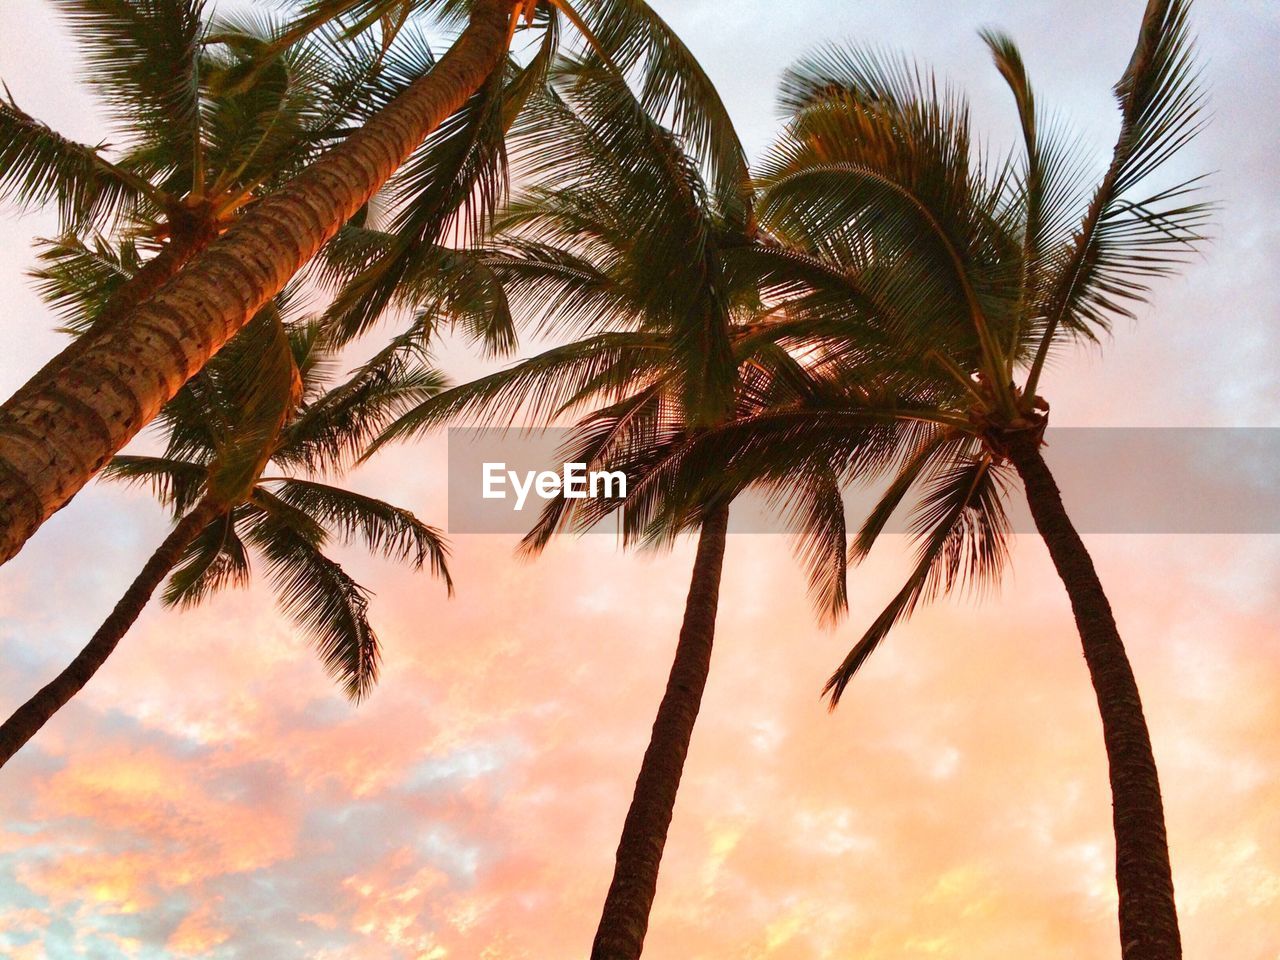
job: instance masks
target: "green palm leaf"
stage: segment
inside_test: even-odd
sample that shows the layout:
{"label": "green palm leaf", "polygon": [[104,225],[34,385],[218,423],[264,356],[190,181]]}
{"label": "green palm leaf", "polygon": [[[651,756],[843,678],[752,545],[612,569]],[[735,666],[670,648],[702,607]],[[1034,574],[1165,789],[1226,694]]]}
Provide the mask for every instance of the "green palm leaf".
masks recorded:
{"label": "green palm leaf", "polygon": [[1004,469],[984,457],[953,459],[934,472],[913,515],[912,530],[918,543],[916,564],[907,582],[852,649],[823,689],[834,709],[854,675],[896,624],[909,617],[920,603],[968,585],[979,586],[997,583],[1007,557],[1009,525],[1004,509]]}
{"label": "green palm leaf", "polygon": [[281,503],[259,491],[255,500],[267,513],[267,518],[249,531],[249,541],[263,557],[281,608],[294,619],[313,643],[329,675],[342,683],[347,694],[354,702],[365,698],[377,680],[381,656],[378,639],[368,620],[369,593],[335,562],[323,554],[305,524],[300,530],[293,509],[281,509]]}
{"label": "green palm leaf", "polygon": [[391,559],[411,562],[416,569],[428,563],[432,574],[443,579],[451,594],[453,586],[447,567],[448,547],[437,528],[424,524],[409,511],[381,500],[315,481],[291,478],[269,481],[277,498],[311,517],[316,523],[347,541],[360,538],[369,550]]}

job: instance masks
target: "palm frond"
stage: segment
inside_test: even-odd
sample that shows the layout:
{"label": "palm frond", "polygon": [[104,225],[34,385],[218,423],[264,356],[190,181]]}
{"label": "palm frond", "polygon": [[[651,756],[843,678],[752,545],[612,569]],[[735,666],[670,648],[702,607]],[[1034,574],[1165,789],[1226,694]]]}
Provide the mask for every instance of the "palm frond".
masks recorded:
{"label": "palm frond", "polygon": [[[590,413],[575,425],[557,453],[564,463],[584,463],[587,470],[619,470],[630,477],[643,452],[658,448],[668,441],[672,417],[664,415],[661,391],[662,384],[658,383],[637,390],[630,396]],[[535,556],[545,549],[555,534],[570,529],[587,530],[610,513],[616,505],[598,501],[571,500],[562,493],[545,504],[534,526],[521,540],[519,551],[526,556]]]}
{"label": "palm frond", "polygon": [[1055,265],[1054,280],[1037,314],[1044,318],[1037,330],[1039,342],[1027,381],[1027,393],[1033,396],[1048,353],[1060,330],[1080,335],[1093,326],[1105,329],[1111,317],[1132,315],[1126,303],[1144,299],[1150,278],[1165,274],[1195,251],[1212,208],[1190,199],[1200,178],[1184,181],[1135,199],[1132,192],[1191,141],[1203,128],[1204,94],[1200,86],[1189,22],[1190,0],[1149,0],[1132,58],[1115,91],[1121,114],[1121,127],[1110,164],[1072,240]]}
{"label": "palm frond", "polygon": [[204,0],[53,0],[86,52],[90,78],[117,116],[117,124],[126,136],[143,130],[147,142],[167,142],[176,156],[183,157],[188,165],[196,161],[200,138],[200,107],[198,59],[203,31]]}
{"label": "palm frond", "polygon": [[391,421],[438,394],[448,386],[447,380],[430,363],[421,340],[414,331],[396,338],[341,383],[306,404],[297,417],[286,426],[282,440],[272,456],[277,463],[298,466],[313,472],[340,472],[370,452],[369,447]]}
{"label": "palm frond", "polygon": [[306,529],[299,530],[292,515],[298,511],[280,508],[280,502],[258,490],[254,501],[266,511],[268,517],[249,531],[249,541],[264,558],[280,607],[299,625],[315,647],[329,675],[341,683],[348,697],[356,702],[365,698],[377,680],[381,656],[378,639],[368,620],[369,592],[352,578],[337,563],[323,554]]}
{"label": "palm frond", "polygon": [[385,430],[370,449],[371,453],[385,443],[417,436],[447,422],[458,423],[488,417],[510,425],[523,415],[538,423],[561,411],[570,400],[582,397],[583,388],[590,384],[598,396],[616,399],[621,391],[659,373],[668,350],[661,338],[650,334],[621,332],[601,335],[550,350],[494,374],[447,390],[408,411]]}
{"label": "palm frond", "polygon": [[858,669],[871,656],[895,625],[910,616],[920,603],[967,586],[981,587],[997,583],[1008,554],[1009,523],[1003,508],[1006,468],[993,463],[988,456],[958,458],[935,469],[920,502],[913,513],[912,528],[917,544],[916,565],[904,586],[872,624],[826,683],[824,691],[834,709]]}
{"label": "palm frond", "polygon": [[832,470],[822,469],[794,477],[784,483],[773,485],[770,498],[776,509],[781,508],[790,530],[794,531],[794,552],[808,576],[810,598],[823,624],[832,625],[839,621],[848,611],[845,507],[838,479]]}
{"label": "palm frond", "polygon": [[171,506],[175,516],[180,516],[190,511],[204,494],[208,476],[207,468],[203,465],[165,457],[134,455],[118,455],[111,459],[98,475],[103,481],[114,481],[147,488],[164,504]]}
{"label": "palm frond", "polygon": [[143,196],[157,201],[162,195],[144,179],[112,163],[102,155],[103,145],[91,146],[70,140],[29,115],[19,107],[5,87],[5,97],[0,97],[0,197],[27,209],[35,209],[56,201],[63,230],[75,230],[90,226],[110,226]]}
{"label": "palm frond", "polygon": [[745,154],[727,110],[709,77],[683,42],[646,2],[639,0],[566,0],[556,5],[579,14],[574,23],[584,28],[589,50],[604,57],[613,68],[634,81],[643,111],[674,129],[698,164],[706,168],[717,197],[724,206],[735,205],[738,219],[746,220],[745,192],[748,177]]}
{"label": "palm frond", "polygon": [[237,503],[242,501],[256,482],[277,448],[284,425],[295,412],[301,393],[301,382],[287,329],[279,313],[277,303],[264,308],[219,354],[217,374],[223,402],[229,406],[232,414],[227,430],[214,435],[216,454],[210,466],[210,491],[222,502]]}
{"label": "palm frond", "polygon": [[428,338],[444,326],[458,329],[496,355],[509,353],[518,342],[511,307],[501,279],[484,256],[361,226],[346,225],[328,246],[324,262],[317,273],[323,282],[341,288],[323,316],[325,325],[335,343],[347,343],[366,332],[390,307],[415,309],[415,323]]}
{"label": "palm frond", "polygon": [[269,480],[273,494],[282,501],[310,516],[313,520],[346,542],[360,538],[369,550],[391,559],[410,562],[417,569],[427,564],[432,574],[443,579],[450,593],[454,587],[447,566],[449,548],[439,529],[423,523],[409,511],[381,500],[315,481],[296,479]]}
{"label": "palm frond", "polygon": [[104,237],[94,234],[87,240],[79,236],[69,234],[57,239],[42,239],[37,241],[38,266],[30,271],[38,293],[61,320],[63,332],[79,335],[88,330],[99,317],[115,295],[144,265],[136,243],[125,240],[114,246]]}
{"label": "palm frond", "polygon": [[228,587],[242,587],[248,584],[251,572],[250,560],[244,543],[237,532],[237,521],[243,517],[243,508],[237,508],[224,513],[206,526],[186,549],[170,577],[161,599],[166,606],[188,608],[198,605],[214,593]]}

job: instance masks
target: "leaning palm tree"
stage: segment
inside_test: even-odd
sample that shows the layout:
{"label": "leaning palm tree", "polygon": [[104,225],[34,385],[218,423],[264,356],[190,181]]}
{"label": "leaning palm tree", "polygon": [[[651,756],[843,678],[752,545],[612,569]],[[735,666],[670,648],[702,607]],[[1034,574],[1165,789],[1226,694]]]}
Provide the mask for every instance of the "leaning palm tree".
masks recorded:
{"label": "leaning palm tree", "polygon": [[[312,640],[327,669],[355,701],[366,695],[376,680],[379,662],[378,640],[368,618],[368,592],[324,552],[329,542],[361,540],[374,552],[419,568],[426,565],[450,586],[446,547],[438,531],[402,508],[316,478],[350,463],[389,418],[438,391],[443,384],[434,369],[403,357],[377,357],[343,384],[330,387],[335,359],[314,322],[286,326],[275,303],[264,310],[165,407],[159,422],[167,434],[167,448],[160,456],[118,456],[106,467],[104,478],[149,486],[173,512],[176,523],[97,631],[71,663],[0,725],[0,766],[7,762],[104,664],[166,577],[165,605],[194,606],[224,587],[249,583],[253,555],[264,565],[281,607]],[[113,272],[99,266],[106,256],[101,250],[96,263],[59,261],[66,274],[47,267],[45,283],[76,299],[76,284],[96,274],[101,282],[130,267],[117,261]]]}
{"label": "leaning palm tree", "polygon": [[[386,43],[414,13],[424,12],[454,26],[465,12],[465,26],[445,55],[361,121],[359,127],[272,195],[249,210],[161,290],[120,318],[129,320],[92,334],[72,355],[57,356],[0,409],[0,563],[12,557],[44,520],[69,500],[255,312],[281,289],[431,135],[477,97],[490,104],[505,94],[506,51],[521,20],[552,50],[566,31],[641,85],[648,105],[669,115],[698,151],[715,147],[730,127],[722,103],[693,58],[661,19],[636,0],[309,0],[298,23],[258,56],[260,64],[219,74],[227,90],[254,82],[257,74],[299,36],[340,18],[352,33],[379,27]],[[137,87],[158,116],[186,131],[194,115],[191,86],[183,75],[136,70],[135,24],[151,20],[175,49],[189,49],[199,39],[168,14],[193,0],[57,0],[96,45],[93,60],[114,84]],[[434,243],[473,182],[485,166],[472,163],[473,151],[459,149],[440,165],[424,164],[421,184],[432,195],[437,216],[420,231]],[[464,122],[463,141],[477,128]]]}
{"label": "leaning palm tree", "polygon": [[[534,164],[534,186],[503,215],[497,248],[481,258],[505,288],[521,321],[580,338],[428,400],[399,419],[379,442],[409,437],[447,422],[561,421],[573,412],[589,411],[574,426],[564,451],[564,460],[627,473],[630,489],[643,486],[648,470],[679,451],[691,435],[782,402],[796,403],[797,361],[762,324],[779,292],[802,283],[807,257],[792,257],[756,236],[745,183],[709,184],[673,132],[664,128],[626,86],[596,61],[562,62],[553,74],[553,93],[540,97],[513,141]],[[662,853],[710,664],[730,506],[728,497],[691,502],[679,518],[661,520],[648,497],[618,501],[552,500],[521,548],[530,555],[541,551],[557,531],[592,527],[621,506],[624,541],[667,545],[678,532],[698,532],[696,557],[674,661],[639,773],[592,952],[595,960],[639,957],[645,937]],[[790,487],[769,490],[778,507],[796,518],[801,558],[809,569],[815,600],[826,616],[837,617],[844,608],[845,517],[834,475],[820,468]]]}
{"label": "leaning palm tree", "polygon": [[[764,169],[760,222],[783,240],[830,265],[825,297],[811,298],[786,322],[827,361],[810,367],[812,400],[712,430],[679,466],[687,472],[714,462],[722,497],[751,478],[824,465],[845,474],[858,456],[849,430],[860,424],[904,423],[898,471],[850,546],[854,562],[867,554],[897,509],[917,496],[913,525],[920,549],[911,578],[852,650],[826,686],[833,705],[884,637],[923,601],[956,588],[997,578],[1005,561],[1010,530],[1004,507],[1013,472],[1021,478],[1034,521],[1068,592],[1101,716],[1112,790],[1121,945],[1125,960],[1171,960],[1181,953],[1160,786],[1138,688],[1103,587],[1041,452],[1049,407],[1037,390],[1049,354],[1076,340],[1093,339],[1195,248],[1209,210],[1189,196],[1196,181],[1148,187],[1149,177],[1195,135],[1202,121],[1185,2],[1151,0],[1131,62],[1116,88],[1122,125],[1110,165],[1098,183],[1088,186],[1076,144],[1043,121],[1016,46],[1000,33],[983,35],[1013,93],[1025,141],[1020,161],[993,165],[974,151],[964,101],[909,62],[833,47],[794,66],[784,81],[784,101],[792,116],[786,134]],[[898,356],[871,391],[844,358],[869,350]],[[868,329],[879,331],[879,343],[866,341]]]}

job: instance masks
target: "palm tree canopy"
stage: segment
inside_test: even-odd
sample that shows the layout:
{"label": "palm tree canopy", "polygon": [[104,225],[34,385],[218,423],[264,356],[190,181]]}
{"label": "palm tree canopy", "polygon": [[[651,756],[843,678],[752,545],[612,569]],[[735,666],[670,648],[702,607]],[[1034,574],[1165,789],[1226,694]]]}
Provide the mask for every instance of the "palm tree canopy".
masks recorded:
{"label": "palm tree canopy", "polygon": [[[1010,473],[1003,439],[1018,431],[1042,432],[1048,405],[1035,391],[1047,356],[1072,340],[1096,338],[1146,294],[1151,279],[1168,273],[1194,251],[1212,208],[1192,197],[1199,178],[1152,186],[1152,175],[1200,130],[1202,102],[1184,2],[1151,0],[1132,60],[1116,89],[1122,124],[1111,164],[1092,188],[1076,141],[1041,115],[1017,47],[1001,33],[983,34],[998,69],[1011,88],[1024,136],[1020,156],[996,163],[975,147],[964,97],[909,61],[854,49],[827,47],[793,67],[783,80],[783,104],[791,117],[784,135],[762,169],[758,210],[762,227],[827,268],[828,282],[815,272],[813,293],[792,304],[783,325],[824,360],[800,367],[811,382],[806,401],[718,426],[699,437],[689,464],[719,463],[715,485],[728,494],[761,476],[804,475],[822,464],[846,482],[888,471],[892,479],[851,543],[850,562],[864,558],[896,510],[909,504],[917,560],[908,581],[847,657],[827,686],[834,703],[867,655],[921,602],[957,588],[995,584],[1007,558],[1009,526],[1004,507]],[[860,431],[879,423],[885,455],[869,461]]]}
{"label": "palm tree canopy", "polygon": [[378,49],[368,41],[343,41],[332,31],[320,32],[290,47],[249,85],[233,94],[219,90],[213,80],[241,63],[252,61],[278,28],[266,19],[210,20],[202,0],[58,0],[84,51],[88,81],[109,114],[110,139],[97,144],[75,143],[24,112],[10,96],[0,102],[0,196],[27,207],[58,201],[65,233],[81,234],[122,224],[129,235],[161,240],[188,218],[224,224],[247,204],[290,178],[344,131],[356,104],[377,95],[381,67]]}
{"label": "palm tree canopy", "polygon": [[[785,250],[756,231],[744,182],[718,191],[673,132],[651,115],[630,85],[592,58],[561,59],[550,75],[551,85],[532,102],[512,135],[513,150],[528,174],[523,192],[500,217],[495,242],[469,256],[495,275],[515,317],[534,330],[578,338],[427,400],[396,420],[375,444],[411,437],[448,422],[559,422],[578,416],[563,449],[565,460],[628,473],[628,497],[623,503],[554,499],[523,543],[525,551],[539,551],[557,530],[590,528],[619,507],[624,540],[658,545],[699,524],[709,502],[705,472],[686,467],[690,439],[711,427],[802,400],[814,381],[788,346],[789,326],[772,318],[786,298],[817,297],[812,274],[825,266],[808,255]],[[816,468],[803,477],[758,477],[775,506],[797,520],[798,552],[809,570],[815,601],[827,617],[844,610],[845,533],[842,501],[832,471]],[[870,446],[874,431],[860,432]]]}
{"label": "palm tree canopy", "polygon": [[[342,290],[328,315],[334,328],[347,338],[360,335],[393,306],[414,310],[413,328],[425,329],[442,321],[460,323],[492,352],[510,351],[516,342],[509,308],[496,277],[476,261],[458,259],[449,248],[467,246],[485,233],[507,193],[510,162],[516,162],[516,177],[536,176],[536,151],[548,152],[547,165],[560,166],[558,136],[546,113],[546,89],[565,79],[561,56],[580,63],[589,58],[595,70],[579,73],[582,80],[630,84],[640,110],[667,123],[722,196],[742,190],[747,176],[744,152],[717,92],[685,46],[646,4],[632,0],[558,0],[530,4],[515,34],[513,54],[464,107],[422,144],[361,218],[344,228],[330,245],[322,277]],[[353,34],[378,26],[384,42],[401,43],[419,21],[448,23],[459,18],[467,4],[394,0],[318,0],[307,5],[287,38],[321,23],[340,22]],[[398,78],[406,86],[421,73],[409,70]],[[528,136],[531,125],[543,136]]]}
{"label": "palm tree canopy", "polygon": [[160,457],[119,456],[103,471],[106,478],[149,484],[178,513],[204,496],[216,497],[228,509],[191,544],[163,595],[167,604],[192,605],[224,586],[246,584],[250,573],[250,554],[259,555],[283,609],[309,634],[328,670],[355,700],[367,694],[378,676],[378,642],[367,616],[369,593],[324,552],[330,542],[361,542],[372,552],[420,568],[425,565],[452,589],[447,566],[448,549],[440,532],[405,509],[317,478],[314,472],[338,472],[389,417],[443,388],[442,377],[426,365],[366,368],[344,383],[325,389],[332,377],[333,355],[323,347],[317,324],[283,325],[273,306],[261,314],[167,405],[158,426],[168,434],[168,446]]}
{"label": "palm tree canopy", "polygon": [[[358,128],[261,201],[217,240],[207,238],[187,249],[164,248],[165,259],[111,309],[112,319],[163,313],[169,299],[181,299],[189,286],[211,308],[197,320],[184,311],[158,322],[177,326],[179,340],[197,347],[190,355],[152,357],[120,380],[135,395],[140,415],[109,421],[109,430],[90,436],[72,425],[94,402],[58,418],[53,458],[29,457],[17,440],[6,439],[6,458],[22,508],[4,528],[4,550],[9,556],[60,502],[64,502],[173,395],[169,386],[189,377],[260,307],[314,258],[342,225],[367,220],[369,199],[420,147],[440,160],[424,159],[425,208],[437,213],[418,219],[419,232],[390,252],[400,255],[440,243],[454,214],[476,196],[494,195],[484,184],[504,146],[492,135],[518,115],[526,82],[508,89],[506,56],[515,33],[526,30],[540,39],[533,62],[549,64],[563,28],[614,71],[636,83],[646,101],[669,119],[701,152],[737,158],[719,169],[718,181],[743,180],[746,169],[726,114],[711,84],[671,30],[640,0],[537,0],[513,5],[495,0],[402,2],[318,0],[305,6],[301,19],[256,46],[223,45],[243,60],[208,72],[210,95],[234,98],[260,84],[294,44],[332,25],[348,40],[369,30],[381,33],[373,61],[379,65],[418,12],[442,26],[467,20],[450,51],[426,72],[410,71],[414,81]],[[70,377],[71,361],[110,379],[112,366],[97,364],[138,334],[126,327],[51,361],[6,406],[6,423],[16,426],[35,411],[40,399]],[[180,4],[181,0],[65,0],[73,9],[99,16],[112,9],[131,22],[159,3]],[[214,278],[220,262],[265,267],[242,273],[246,289],[236,296]],[[494,125],[495,110],[475,103],[474,96],[501,97],[503,123]],[[168,372],[160,388],[132,380],[154,367]],[[540,70],[517,52],[525,75],[536,81]],[[374,294],[385,298],[401,284],[393,277]],[[384,309],[376,302],[354,314],[372,318]],[[217,254],[244,248],[225,262]],[[501,346],[501,330],[485,338]],[[216,33],[206,38],[211,45],[225,40]],[[206,257],[200,252],[211,243],[218,249]],[[455,114],[475,119],[447,123]]]}

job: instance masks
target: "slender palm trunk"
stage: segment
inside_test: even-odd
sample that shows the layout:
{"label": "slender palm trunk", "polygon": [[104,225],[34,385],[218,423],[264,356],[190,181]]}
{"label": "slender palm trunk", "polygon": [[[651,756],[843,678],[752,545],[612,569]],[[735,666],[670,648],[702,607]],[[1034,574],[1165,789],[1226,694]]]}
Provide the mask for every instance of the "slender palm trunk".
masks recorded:
{"label": "slender palm trunk", "polygon": [[36,734],[50,718],[79,692],[102,666],[140,614],[157,587],[178,562],[183,552],[200,531],[216,518],[222,510],[213,500],[204,499],[180,520],[149,559],[107,618],[80,652],[56,677],[13,713],[0,727],[0,767],[4,764]]}
{"label": "slender palm trunk", "polygon": [[1161,793],[1154,756],[1137,685],[1109,604],[1089,554],[1064,509],[1058,487],[1039,450],[1039,437],[1030,433],[1010,437],[1007,447],[1011,460],[1023,480],[1033,518],[1069,595],[1101,716],[1112,791],[1121,946],[1123,960],[1176,960],[1182,956]]}
{"label": "slender palm trunk", "polygon": [[636,784],[616,855],[615,869],[593,945],[591,960],[633,960],[640,957],[657,883],[659,867],[690,742],[710,666],[727,529],[728,505],[714,509],[703,522],[676,654]]}
{"label": "slender palm trunk", "polygon": [[142,428],[194,373],[312,258],[323,244],[369,199],[420,142],[466,102],[503,60],[515,0],[475,0],[467,28],[441,60],[363,127],[328,152],[285,187],[256,205],[160,290],[120,322],[87,335],[72,364],[56,360],[39,373],[39,385],[23,389],[0,409],[0,564],[13,556],[47,517],[66,503],[102,465]]}

